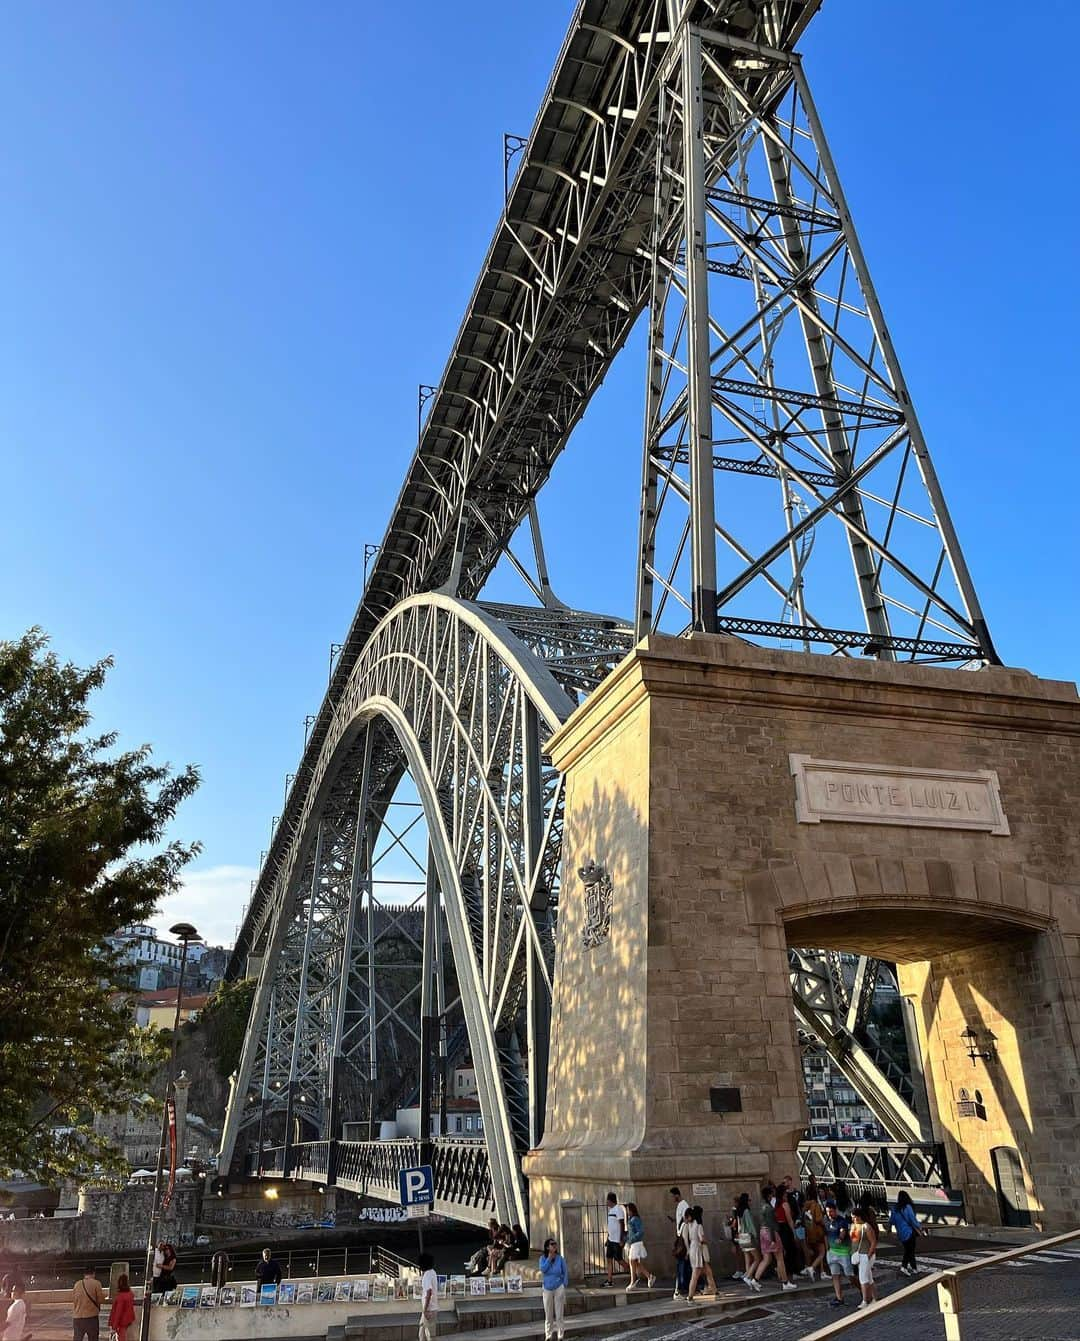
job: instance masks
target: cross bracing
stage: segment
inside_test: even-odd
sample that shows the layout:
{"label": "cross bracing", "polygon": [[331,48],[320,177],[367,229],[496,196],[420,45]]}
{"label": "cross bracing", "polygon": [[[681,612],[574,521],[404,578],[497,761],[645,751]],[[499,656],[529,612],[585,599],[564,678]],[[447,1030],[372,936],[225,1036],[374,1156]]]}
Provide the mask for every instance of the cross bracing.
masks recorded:
{"label": "cross bracing", "polygon": [[[408,1001],[431,992],[439,919],[444,918],[483,1111],[494,1198],[502,1218],[525,1222],[519,1156],[538,1142],[542,1131],[561,837],[562,782],[542,753],[542,743],[628,648],[627,629],[590,616],[502,607],[503,623],[478,606],[433,593],[402,601],[380,625],[357,661],[323,745],[312,790],[273,897],[254,1005],[221,1147],[227,1160],[251,1144],[292,1145],[322,1138],[358,1109],[342,1101],[349,1086],[355,1099],[378,1081],[380,1022],[390,1040],[409,1032],[425,1054]],[[388,797],[406,769],[423,806],[430,858],[423,874],[426,923],[415,977],[393,1004],[384,973],[373,972],[379,937],[371,932],[378,836],[388,827]],[[433,1000],[420,1000],[419,1026],[437,1014]]]}
{"label": "cross bracing", "polygon": [[[795,45],[820,0],[584,0],[577,9],[531,135],[514,157],[517,173],[439,386],[421,389],[421,439],[311,731],[234,952],[230,973],[261,957],[260,989],[223,1149],[276,1122],[287,1144],[332,1131],[359,1094],[371,1101],[384,1048],[408,1036],[422,1060],[430,1053],[432,1013],[448,1009],[434,966],[446,927],[487,1124],[493,1204],[505,1218],[523,1212],[516,1156],[543,1131],[543,1057],[560,873],[561,790],[540,741],[628,648],[634,634],[694,629],[831,653],[979,665],[997,659],[872,283]],[[629,622],[573,611],[553,597],[539,541],[535,499],[591,398],[642,312],[649,326],[635,615]],[[407,772],[421,794],[430,851],[418,861],[424,919],[418,983],[393,993],[377,980],[375,862],[397,786]],[[863,1073],[864,1091],[892,1132],[916,1130],[906,1083],[811,952],[796,951],[791,971],[801,1025]],[[471,605],[504,555],[538,600],[537,608]],[[538,551],[535,580],[508,549],[512,535],[528,515]]]}

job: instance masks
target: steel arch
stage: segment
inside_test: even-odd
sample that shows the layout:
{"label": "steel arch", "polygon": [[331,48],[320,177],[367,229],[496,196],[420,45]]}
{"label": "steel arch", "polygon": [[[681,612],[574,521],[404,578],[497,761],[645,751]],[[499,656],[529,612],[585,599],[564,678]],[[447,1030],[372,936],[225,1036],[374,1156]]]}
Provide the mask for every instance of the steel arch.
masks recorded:
{"label": "steel arch", "polygon": [[276,884],[256,995],[222,1142],[222,1168],[228,1168],[240,1133],[279,1115],[287,1132],[336,1130],[343,1069],[366,1060],[354,951],[358,910],[370,894],[373,833],[404,764],[417,788],[425,812],[435,873],[442,894],[480,1095],[499,1218],[525,1223],[519,1156],[540,1135],[553,958],[561,784],[543,756],[541,742],[577,705],[541,658],[507,627],[480,607],[440,593],[406,598],[378,625],[338,699],[304,806]]}

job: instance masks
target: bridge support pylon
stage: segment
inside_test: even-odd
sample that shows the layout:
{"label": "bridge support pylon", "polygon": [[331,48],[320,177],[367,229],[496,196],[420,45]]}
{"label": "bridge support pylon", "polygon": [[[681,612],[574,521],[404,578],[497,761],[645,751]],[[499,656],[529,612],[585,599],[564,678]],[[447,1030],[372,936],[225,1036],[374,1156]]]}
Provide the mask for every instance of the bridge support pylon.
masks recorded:
{"label": "bridge support pylon", "polygon": [[963,673],[925,666],[761,649],[715,634],[678,639],[651,634],[559,729],[547,747],[565,778],[565,825],[545,1137],[526,1158],[533,1240],[555,1230],[561,1198],[601,1201],[608,1190],[637,1203],[655,1239],[666,1225],[672,1184],[705,1209],[707,1229],[717,1237],[734,1194],[797,1171],[796,1147],[808,1122],[786,958],[789,945],[847,950],[894,961],[917,1023],[934,1139],[946,1149],[951,1179],[974,1221],[1072,1225],[1080,1107],[1080,893],[1075,816],[1080,805],[1080,702],[1072,686],[997,667]]}

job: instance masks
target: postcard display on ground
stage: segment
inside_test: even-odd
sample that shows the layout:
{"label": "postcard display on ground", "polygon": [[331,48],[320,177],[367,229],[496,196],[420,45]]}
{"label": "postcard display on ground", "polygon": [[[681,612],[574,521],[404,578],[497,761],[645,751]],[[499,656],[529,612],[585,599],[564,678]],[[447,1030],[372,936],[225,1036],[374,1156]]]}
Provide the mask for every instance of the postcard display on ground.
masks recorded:
{"label": "postcard display on ground", "polygon": [[[419,1299],[420,1277],[416,1273],[397,1278],[381,1277],[351,1280],[340,1278],[283,1282],[279,1285],[250,1282],[220,1287],[195,1285],[181,1287],[153,1297],[154,1306],[188,1309],[285,1306],[350,1302],[361,1304]],[[523,1293],[523,1278],[519,1273],[493,1277],[454,1275],[439,1275],[440,1296],[445,1298]]]}

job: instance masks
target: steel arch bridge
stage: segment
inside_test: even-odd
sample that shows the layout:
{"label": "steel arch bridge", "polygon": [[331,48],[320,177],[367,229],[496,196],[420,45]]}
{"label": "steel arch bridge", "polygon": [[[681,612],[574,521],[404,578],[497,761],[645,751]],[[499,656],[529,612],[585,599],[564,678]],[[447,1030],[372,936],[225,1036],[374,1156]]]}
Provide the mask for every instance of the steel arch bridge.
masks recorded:
{"label": "steel arch bridge", "polygon": [[[486,1145],[437,1142],[438,1200],[461,1216],[526,1221],[518,1158],[542,1133],[547,1033],[560,876],[561,792],[542,742],[638,638],[658,629],[725,634],[819,652],[977,666],[998,660],[856,234],[796,45],[822,0],[581,0],[530,135],[515,155],[504,208],[439,387],[421,389],[421,439],[309,735],[230,964],[230,977],[259,965],[257,994],[223,1135],[221,1169],[238,1168],[249,1150],[254,1169],[392,1193],[386,1143],[341,1142],[342,1123],[366,1112],[369,1136],[384,1043],[410,1038],[421,1071],[436,1050],[437,1023],[449,1011],[442,942],[448,942],[484,1117]],[[642,313],[649,324],[634,617],[626,621],[570,610],[552,594],[534,502],[584,410]],[[925,1134],[915,1088],[871,1031],[868,1012],[879,964],[865,960],[845,975],[835,956],[815,949],[792,952],[792,982],[800,1028],[827,1048],[894,1137],[911,1141]],[[403,925],[376,897],[379,840],[400,843],[390,807],[405,775],[413,780],[428,832],[421,931],[411,930],[413,984],[391,994],[379,956],[380,916]],[[527,608],[480,604],[484,585],[502,558],[513,564],[537,600]],[[510,552],[510,540],[527,518],[536,562],[529,568]]]}
{"label": "steel arch bridge", "polygon": [[[278,875],[262,953],[262,968],[222,1149],[229,1155],[242,1135],[278,1130],[287,1146],[293,1131],[322,1139],[340,1123],[344,1093],[361,1094],[377,1081],[377,1021],[385,1002],[361,919],[373,913],[373,862],[377,838],[401,775],[407,770],[417,790],[427,824],[430,855],[420,991],[435,991],[439,906],[444,912],[485,1123],[490,1196],[501,1215],[525,1223],[519,1156],[538,1142],[542,1131],[561,838],[561,781],[543,755],[542,742],[576,707],[576,691],[594,683],[629,648],[629,631],[614,622],[565,612],[538,619],[535,612],[503,608],[501,620],[479,605],[435,593],[406,598],[377,626],[351,672],[322,742],[293,842]],[[424,1000],[421,1020],[431,1021],[434,1003]]]}

